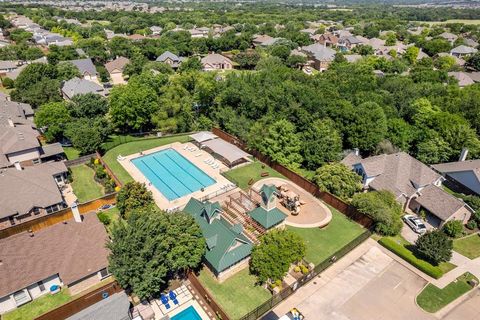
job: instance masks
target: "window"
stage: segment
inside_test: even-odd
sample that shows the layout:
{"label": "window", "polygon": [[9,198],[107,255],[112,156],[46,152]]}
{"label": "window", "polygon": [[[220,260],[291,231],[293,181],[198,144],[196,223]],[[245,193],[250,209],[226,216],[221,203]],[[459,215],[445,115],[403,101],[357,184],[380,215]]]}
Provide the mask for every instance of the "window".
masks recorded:
{"label": "window", "polygon": [[40,292],[41,292],[45,291],[45,287],[43,281],[39,281],[38,283],[37,281],[37,284],[39,288]]}
{"label": "window", "polygon": [[40,159],[34,159],[32,160],[33,164],[39,164],[40,163]]}
{"label": "window", "polygon": [[100,275],[101,279],[106,278],[108,276],[109,276],[110,273],[108,272],[107,268],[103,268],[105,269],[100,270]]}
{"label": "window", "polygon": [[55,175],[55,180],[59,183],[63,182],[63,177],[61,175],[57,175],[56,177]]}
{"label": "window", "polygon": [[17,292],[13,295],[16,305],[18,306],[22,305],[30,301],[31,299],[29,295],[25,290],[22,290]]}
{"label": "window", "polygon": [[52,213],[56,211],[58,211],[58,205],[56,204],[51,206],[50,206],[46,208],[46,210],[48,214]]}
{"label": "window", "polygon": [[40,213],[40,208],[38,207],[34,207],[33,209],[33,213],[36,215]]}

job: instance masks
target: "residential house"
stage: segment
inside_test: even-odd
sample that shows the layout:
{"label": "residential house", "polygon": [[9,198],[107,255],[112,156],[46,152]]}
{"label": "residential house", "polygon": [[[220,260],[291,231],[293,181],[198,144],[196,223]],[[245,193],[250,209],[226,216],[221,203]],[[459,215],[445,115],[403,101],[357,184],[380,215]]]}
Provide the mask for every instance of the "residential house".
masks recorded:
{"label": "residential house", "polygon": [[432,168],[444,176],[454,187],[454,189],[467,194],[474,194],[480,196],[480,159],[474,160],[466,160],[463,156],[458,162],[443,163],[432,165]]}
{"label": "residential house", "polygon": [[300,32],[308,34],[310,36],[314,35],[316,33],[317,29],[311,28],[306,28],[308,29],[303,29],[298,32]]}
{"label": "residential house", "polygon": [[153,36],[160,35],[162,33],[163,29],[162,27],[158,26],[153,26],[149,28],[152,33]]}
{"label": "residential house", "polygon": [[0,48],[2,48],[10,45],[11,44],[10,41],[9,41],[5,39],[0,39]]}
{"label": "residential house", "polygon": [[173,68],[175,69],[179,67],[179,65],[186,59],[183,57],[181,57],[174,54],[169,51],[166,51],[163,53],[158,57],[157,57],[156,61],[159,62],[165,63],[169,65]]}
{"label": "residential house", "polygon": [[268,35],[255,35],[252,41],[254,47],[258,47],[258,46],[262,47],[266,47],[274,45],[276,42],[284,40],[283,38],[274,38]]}
{"label": "residential house", "polygon": [[67,100],[71,100],[74,96],[78,94],[82,94],[93,93],[101,95],[106,95],[104,88],[96,82],[90,81],[85,79],[81,79],[77,77],[76,77],[64,82],[61,89],[63,98]]}
{"label": "residential house", "polygon": [[365,189],[376,190],[388,190],[394,194],[398,202],[402,205],[404,210],[418,212],[423,209],[427,214],[427,220],[433,227],[440,227],[446,222],[452,220],[459,220],[466,223],[474,211],[462,201],[442,189],[442,183],[445,179],[427,166],[404,152],[391,154],[384,154],[363,159],[355,153],[351,153],[341,162],[351,168],[362,177],[362,183]]}
{"label": "residential house", "polygon": [[105,67],[109,74],[112,81],[112,84],[116,85],[117,84],[123,84],[127,82],[124,79],[123,73],[125,66],[131,61],[127,58],[123,57],[119,57],[105,64]]}
{"label": "residential house", "polygon": [[114,37],[118,37],[127,38],[126,34],[117,34],[113,31],[112,30],[104,29],[104,31],[106,35],[107,40],[110,40],[114,38]]}
{"label": "residential house", "polygon": [[354,63],[362,59],[363,57],[360,55],[356,54],[352,54],[350,55],[344,55],[345,59],[350,63]]}
{"label": "residential house", "polygon": [[81,292],[90,287],[97,284],[103,279],[109,276],[107,258],[109,253],[105,245],[108,238],[104,227],[95,214],[89,214],[80,219],[74,219],[59,223],[34,232],[24,232],[0,240],[0,313],[4,313],[47,294],[57,286],[67,287],[72,295]]}
{"label": "residential house", "polygon": [[448,72],[448,76],[451,77],[455,78],[458,82],[459,87],[463,88],[463,87],[474,84],[475,83],[473,79],[470,77],[468,73],[464,72]]}
{"label": "residential house", "polygon": [[316,70],[322,71],[326,70],[333,61],[336,55],[336,51],[323,45],[318,43],[302,47],[301,46],[301,51],[307,54],[311,64]]}
{"label": "residential house", "polygon": [[205,27],[202,27],[198,28],[194,28],[188,31],[190,33],[192,38],[208,38],[208,37],[210,30],[209,28]]}
{"label": "residential house", "polygon": [[330,47],[336,47],[338,44],[339,38],[336,36],[330,33],[326,33],[318,35],[313,35],[311,38],[311,39],[320,44]]}
{"label": "residential house", "polygon": [[30,64],[33,63],[40,63],[47,64],[48,62],[47,58],[46,57],[42,57],[31,61],[27,61],[27,63],[22,65],[15,69],[5,74],[5,77],[9,78],[13,80],[17,80],[16,79],[23,70],[24,69]]}
{"label": "residential house", "polygon": [[444,57],[446,56],[453,57],[455,60],[455,64],[460,66],[464,66],[466,62],[465,60],[456,56],[453,56],[448,53],[442,52],[444,53],[438,53],[439,58],[440,57]]}
{"label": "residential house", "polygon": [[465,45],[470,47],[477,48],[479,45],[480,44],[476,41],[470,38],[465,38],[467,39],[463,39],[465,40],[463,41]]}
{"label": "residential house", "polygon": [[2,195],[2,200],[0,204],[0,229],[2,229],[53,213],[65,207],[65,202],[60,189],[66,182],[68,170],[62,161],[56,162],[48,162],[32,166],[27,166],[23,168],[18,164],[13,168],[6,168],[0,169],[0,191]]}
{"label": "residential house", "polygon": [[212,203],[208,201],[202,202],[192,197],[185,207],[183,211],[191,215],[199,225],[206,240],[207,247],[204,259],[205,263],[214,274],[220,282],[231,276],[231,275],[247,266],[253,245],[251,241],[243,234],[243,228],[241,224],[231,225],[222,215],[222,208],[218,202]]}
{"label": "residential house", "polygon": [[95,66],[90,58],[86,58],[82,59],[70,60],[69,62],[76,66],[79,70],[82,78],[86,80],[91,81],[98,83],[99,83],[98,77],[98,73],[95,67]]}
{"label": "residential house", "polygon": [[474,48],[463,45],[461,45],[452,49],[450,52],[451,55],[460,58],[465,58],[470,56],[478,52],[478,50]]}
{"label": "residential house", "polygon": [[454,34],[448,32],[444,32],[437,36],[446,40],[452,44],[458,39],[458,36]]}
{"label": "residential house", "polygon": [[17,69],[18,68],[17,61],[0,61],[0,74],[3,75],[4,75]]}
{"label": "residential house", "polygon": [[140,41],[145,39],[147,38],[143,35],[137,34],[133,34],[128,36],[127,37],[127,38],[135,42]]}
{"label": "residential house", "polygon": [[209,54],[201,59],[201,63],[203,67],[203,70],[207,71],[216,70],[229,70],[233,69],[233,62],[228,58],[222,55],[214,53],[210,54]]}
{"label": "residential house", "polygon": [[339,38],[338,43],[338,47],[341,49],[339,50],[346,51],[351,50],[357,46],[363,44],[363,42],[359,39],[354,36],[345,36],[347,37],[343,37]]}
{"label": "residential house", "polygon": [[287,215],[277,208],[277,195],[278,191],[275,185],[269,185],[263,184],[260,190],[261,200],[260,206],[247,213],[249,216],[259,224],[266,230],[268,230],[277,227],[283,227]]}

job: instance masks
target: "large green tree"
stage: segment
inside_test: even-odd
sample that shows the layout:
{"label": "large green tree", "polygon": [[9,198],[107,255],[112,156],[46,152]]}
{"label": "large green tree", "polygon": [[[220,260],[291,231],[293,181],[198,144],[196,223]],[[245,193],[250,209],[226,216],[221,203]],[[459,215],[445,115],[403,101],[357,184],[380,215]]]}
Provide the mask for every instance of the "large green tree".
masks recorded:
{"label": "large green tree", "polygon": [[186,270],[197,268],[205,251],[205,240],[199,227],[191,216],[181,213],[166,214],[151,208],[132,212],[127,220],[116,222],[112,228],[112,241],[106,244],[111,252],[109,258],[109,269],[122,287],[130,289],[141,299],[149,298],[157,295],[167,288],[169,280],[180,274],[181,276]]}
{"label": "large green tree", "polygon": [[53,141],[61,138],[62,137],[67,124],[71,121],[71,118],[65,103],[61,102],[54,102],[43,105],[36,111],[34,119],[37,128],[41,128],[45,129],[45,136],[48,141]]}
{"label": "large green tree", "polygon": [[70,111],[73,117],[80,118],[88,118],[92,119],[100,116],[104,116],[108,111],[108,101],[106,98],[94,93],[88,93],[86,94],[78,94],[73,97],[69,106]]}
{"label": "large green tree", "polygon": [[355,108],[353,120],[347,125],[347,140],[350,146],[366,151],[373,151],[379,142],[385,138],[387,131],[387,122],[385,114],[382,108],[376,102],[365,102]]}
{"label": "large green tree", "polygon": [[451,260],[453,246],[453,242],[445,233],[440,230],[435,230],[433,231],[429,231],[422,235],[417,239],[415,243],[417,251],[421,254],[427,259],[435,264],[438,264],[442,262],[447,262]]}
{"label": "large green tree", "polygon": [[361,177],[343,164],[341,163],[333,163],[329,164],[326,164],[319,168],[316,172],[314,179],[320,190],[329,192],[344,200],[350,199],[354,194],[362,189]]}
{"label": "large green tree", "polygon": [[342,150],[342,140],[334,125],[334,122],[329,119],[324,120],[317,120],[302,133],[302,137],[303,147],[302,151],[305,161],[306,167],[312,170],[316,169],[325,163],[329,162],[338,161]]}
{"label": "large green tree", "polygon": [[122,187],[120,191],[117,195],[117,203],[116,205],[122,217],[127,217],[130,213],[140,209],[153,207],[154,202],[153,197],[151,191],[147,190],[145,184],[137,182],[128,182]]}

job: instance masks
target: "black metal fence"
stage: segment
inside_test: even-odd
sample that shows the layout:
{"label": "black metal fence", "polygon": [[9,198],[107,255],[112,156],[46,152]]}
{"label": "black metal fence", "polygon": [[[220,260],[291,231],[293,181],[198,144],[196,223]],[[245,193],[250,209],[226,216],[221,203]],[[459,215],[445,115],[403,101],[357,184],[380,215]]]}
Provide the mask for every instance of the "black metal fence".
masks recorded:
{"label": "black metal fence", "polygon": [[299,288],[306,284],[316,276],[335,263],[336,261],[344,256],[355,248],[371,236],[371,232],[369,230],[365,230],[364,232],[320,263],[308,274],[299,279],[294,283],[287,287],[253,310],[239,319],[242,320],[253,320],[258,319],[267,313],[278,304],[290,296]]}

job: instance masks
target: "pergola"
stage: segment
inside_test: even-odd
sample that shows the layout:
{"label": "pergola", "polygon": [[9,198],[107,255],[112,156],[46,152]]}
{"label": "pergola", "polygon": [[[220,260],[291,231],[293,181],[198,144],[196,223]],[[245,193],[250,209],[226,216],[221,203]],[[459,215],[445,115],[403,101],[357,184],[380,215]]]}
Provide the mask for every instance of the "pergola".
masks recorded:
{"label": "pergola", "polygon": [[209,131],[203,131],[188,135],[199,144],[201,144],[204,142],[218,138],[216,135]]}
{"label": "pergola", "polygon": [[243,162],[249,161],[248,158],[250,155],[234,145],[229,143],[222,139],[212,139],[214,140],[209,140],[201,144],[206,148],[207,148],[213,153],[222,159],[222,161],[230,167],[232,167]]}

